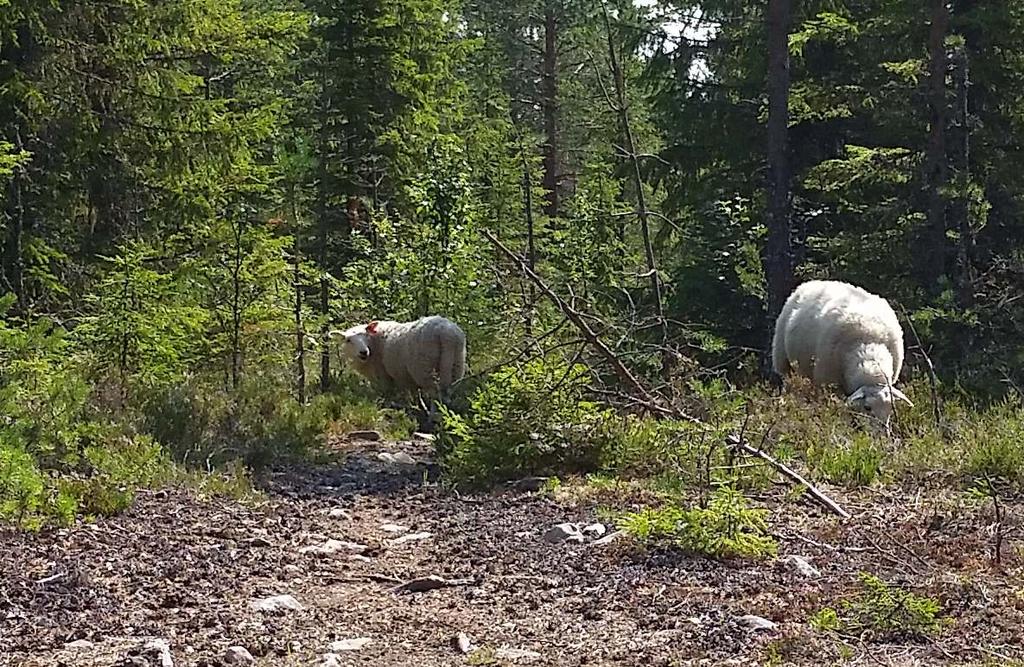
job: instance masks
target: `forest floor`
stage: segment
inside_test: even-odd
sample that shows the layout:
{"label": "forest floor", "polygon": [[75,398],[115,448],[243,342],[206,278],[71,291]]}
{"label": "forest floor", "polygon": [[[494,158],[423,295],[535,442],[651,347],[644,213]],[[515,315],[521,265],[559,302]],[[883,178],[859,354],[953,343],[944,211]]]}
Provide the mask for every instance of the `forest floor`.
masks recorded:
{"label": "forest floor", "polygon": [[[231,665],[228,648],[241,645],[259,665],[569,665],[1005,665],[1024,658],[1024,579],[1017,548],[1024,503],[1003,502],[1005,540],[1001,564],[994,564],[991,503],[971,503],[962,492],[877,489],[846,493],[830,489],[854,517],[844,522],[795,497],[785,485],[755,499],[770,510],[769,523],[779,542],[779,559],[720,562],[670,551],[643,549],[627,538],[552,545],[541,536],[558,522],[595,523],[615,501],[586,492],[541,493],[520,487],[482,495],[458,496],[429,483],[426,465],[381,460],[379,452],[404,452],[421,461],[429,455],[429,443],[337,442],[342,462],[277,471],[262,481],[259,501],[204,499],[184,490],[142,493],[131,510],[116,517],[39,534],[0,533],[0,666]],[[938,601],[945,624],[932,638],[879,636],[868,630],[856,636],[814,630],[808,621],[816,611],[858,594],[860,571]],[[398,591],[400,583],[433,575],[445,578],[444,587],[420,592]],[[253,603],[277,595],[293,595],[296,609],[260,610]],[[819,572],[801,574],[784,557],[804,556]],[[756,629],[746,615],[756,615],[775,624]],[[335,553],[309,551],[327,544]],[[620,510],[636,500],[622,498]]]}

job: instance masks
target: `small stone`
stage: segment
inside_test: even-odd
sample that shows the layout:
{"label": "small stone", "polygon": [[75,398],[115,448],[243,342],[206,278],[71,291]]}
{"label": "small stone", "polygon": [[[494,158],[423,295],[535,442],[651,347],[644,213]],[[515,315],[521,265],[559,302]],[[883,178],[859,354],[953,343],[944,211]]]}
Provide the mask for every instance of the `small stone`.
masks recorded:
{"label": "small stone", "polygon": [[737,618],[737,621],[748,630],[752,632],[761,631],[769,631],[773,630],[777,627],[775,623],[762,617],[754,615],[745,615]]}
{"label": "small stone", "polygon": [[531,650],[510,648],[499,648],[494,651],[494,658],[501,660],[508,660],[514,662],[531,662],[541,658],[541,654]]}
{"label": "small stone", "polygon": [[75,649],[86,649],[94,647],[94,643],[88,640],[84,639],[79,639],[74,641],[70,642],[65,645],[66,648]]}
{"label": "small stone", "polygon": [[353,554],[348,557],[349,560],[361,562],[366,563],[372,563],[373,559],[369,557],[362,554]]}
{"label": "small stone", "polygon": [[347,439],[353,441],[369,441],[376,442],[381,440],[382,438],[380,433],[374,430],[360,430],[347,433]]}
{"label": "small stone", "polygon": [[284,594],[257,600],[250,601],[250,607],[254,610],[267,613],[276,613],[282,611],[300,611],[304,608],[292,595]]}
{"label": "small stone", "polygon": [[404,465],[416,465],[416,460],[412,456],[405,452],[396,452],[393,456],[395,462]]}
{"label": "small stone", "polygon": [[174,665],[169,644],[165,639],[151,639],[146,641],[142,648],[143,654],[153,659],[158,660],[156,664],[160,667],[173,667]]}
{"label": "small stone", "polygon": [[553,544],[558,544],[566,542],[583,543],[584,537],[575,524],[569,523],[561,523],[551,528],[543,534],[544,541]]}
{"label": "small stone", "polygon": [[227,665],[250,665],[255,663],[255,659],[247,649],[241,646],[236,646],[227,647],[222,656],[222,661]]}
{"label": "small stone", "polygon": [[401,592],[416,593],[430,591],[452,586],[459,586],[472,584],[473,580],[468,578],[458,579],[448,579],[435,575],[430,575],[411,580],[400,585],[393,589],[397,592]]}
{"label": "small stone", "polygon": [[356,651],[371,643],[373,639],[366,637],[361,637],[334,641],[328,646],[328,650],[333,653],[348,651]]}
{"label": "small stone", "polygon": [[351,517],[347,511],[341,508],[333,508],[327,513],[330,518],[340,519],[351,520]]}
{"label": "small stone", "polygon": [[815,578],[820,577],[820,571],[804,557],[797,555],[789,555],[780,559],[779,562],[784,564],[797,573],[807,578]]}
{"label": "small stone", "polygon": [[330,653],[324,653],[317,667],[341,667],[340,657],[336,654]]}
{"label": "small stone", "polygon": [[599,538],[605,535],[607,531],[607,529],[605,525],[601,523],[594,523],[584,527],[582,531],[585,536],[595,538]]}
{"label": "small stone", "polygon": [[427,442],[433,442],[437,437],[433,434],[421,432],[414,432],[412,435],[412,439]]}
{"label": "small stone", "polygon": [[428,532],[421,532],[401,536],[390,541],[391,546],[396,546],[410,542],[426,540],[432,537],[432,534]]}
{"label": "small stone", "polygon": [[334,555],[340,553],[363,553],[369,550],[368,546],[358,543],[332,539],[328,539],[323,545],[312,545],[301,548],[299,552],[305,554],[311,554],[324,557]]}
{"label": "small stone", "polygon": [[511,484],[515,489],[530,492],[535,492],[540,490],[545,487],[550,477],[540,476],[532,476],[520,479],[513,482]]}
{"label": "small stone", "polygon": [[591,543],[591,546],[602,546],[610,544],[618,539],[624,535],[623,531],[614,531],[598,539]]}
{"label": "small stone", "polygon": [[408,527],[397,524],[391,523],[385,523],[380,526],[380,530],[391,533],[401,533],[406,532],[410,529]]}
{"label": "small stone", "polygon": [[472,642],[469,636],[463,632],[459,632],[456,636],[453,641],[455,648],[464,654],[468,654],[472,649]]}

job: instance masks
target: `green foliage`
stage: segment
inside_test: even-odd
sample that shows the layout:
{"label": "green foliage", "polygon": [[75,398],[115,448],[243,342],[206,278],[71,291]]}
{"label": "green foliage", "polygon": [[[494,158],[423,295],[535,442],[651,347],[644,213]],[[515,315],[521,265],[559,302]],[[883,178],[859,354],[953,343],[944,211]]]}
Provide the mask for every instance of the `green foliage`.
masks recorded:
{"label": "green foliage", "polygon": [[944,621],[940,618],[941,606],[936,600],[891,586],[875,576],[867,573],[860,573],[859,578],[863,591],[852,599],[844,601],[840,609],[825,607],[814,614],[810,620],[811,626],[823,631],[839,631],[849,634],[862,635],[867,632],[874,641],[891,641],[903,637],[926,637],[934,634],[940,630]]}
{"label": "green foliage", "polygon": [[769,534],[765,518],[767,511],[748,507],[746,500],[738,490],[729,486],[719,486],[711,496],[707,507],[686,509],[671,507],[644,510],[624,515],[618,522],[618,527],[644,543],[668,543],[687,552],[705,555],[716,558],[763,558],[775,554],[777,545]]}
{"label": "green foliage", "polygon": [[558,472],[582,472],[596,468],[613,439],[611,412],[583,398],[589,375],[586,367],[549,358],[533,360],[521,366],[509,366],[496,370],[470,398],[468,414],[462,415],[443,409],[443,426],[439,446],[445,471],[454,482],[476,485],[528,475]]}
{"label": "green foliage", "polygon": [[808,451],[808,462],[812,469],[824,476],[829,482],[853,487],[871,486],[879,477],[885,453],[878,440],[867,433],[854,433],[848,445],[844,447],[835,443],[823,446],[811,445]]}

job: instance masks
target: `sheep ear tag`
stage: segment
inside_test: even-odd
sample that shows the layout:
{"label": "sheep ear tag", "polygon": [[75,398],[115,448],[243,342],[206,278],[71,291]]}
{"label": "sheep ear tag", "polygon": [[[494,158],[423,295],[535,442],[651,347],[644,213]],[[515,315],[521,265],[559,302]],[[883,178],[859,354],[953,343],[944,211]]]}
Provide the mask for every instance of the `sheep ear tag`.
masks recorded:
{"label": "sheep ear tag", "polygon": [[891,391],[895,398],[905,401],[910,407],[914,407],[913,403],[903,392],[896,388],[892,386]]}
{"label": "sheep ear tag", "polygon": [[377,334],[378,321],[370,321],[366,326],[366,331],[371,334]]}
{"label": "sheep ear tag", "polygon": [[853,403],[864,398],[866,393],[865,387],[859,387],[855,392],[848,397],[846,401],[848,405]]}

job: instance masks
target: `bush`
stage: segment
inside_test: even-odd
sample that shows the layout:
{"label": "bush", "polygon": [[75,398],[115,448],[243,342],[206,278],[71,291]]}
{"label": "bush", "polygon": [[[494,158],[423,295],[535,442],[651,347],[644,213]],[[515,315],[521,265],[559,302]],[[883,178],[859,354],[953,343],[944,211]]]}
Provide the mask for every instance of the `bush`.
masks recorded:
{"label": "bush", "polygon": [[761,558],[776,554],[777,545],[769,534],[765,520],[766,510],[749,508],[743,495],[731,486],[721,486],[712,494],[707,508],[682,509],[675,506],[624,514],[618,522],[618,527],[644,543],[666,542],[687,552],[718,558]]}
{"label": "bush", "polygon": [[858,635],[870,632],[873,639],[881,641],[898,639],[904,637],[923,637],[934,633],[941,628],[942,623],[938,616],[941,608],[938,602],[932,598],[924,597],[888,585],[876,576],[862,572],[859,577],[863,591],[854,598],[843,603],[841,609],[826,607],[816,613],[810,620],[811,625],[819,630],[836,631]]}
{"label": "bush", "polygon": [[536,359],[522,366],[507,366],[496,371],[470,398],[469,413],[466,417],[443,408],[439,449],[446,474],[453,482],[477,485],[528,475],[588,471],[596,468],[615,438],[613,413],[584,398],[588,372],[585,366],[546,359]]}

